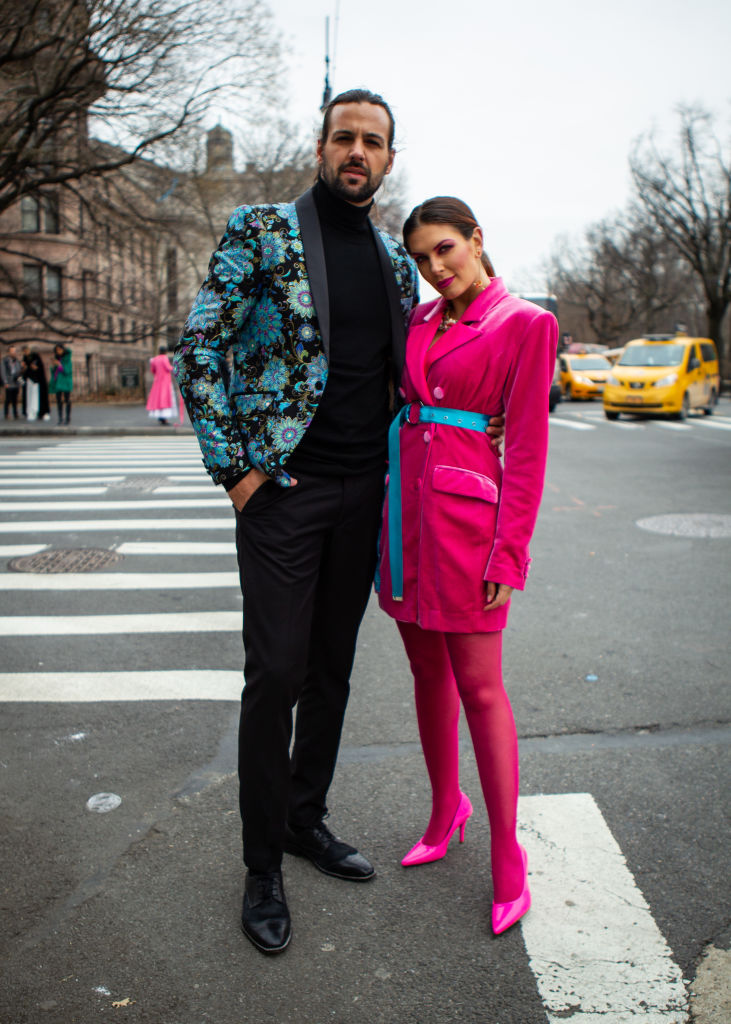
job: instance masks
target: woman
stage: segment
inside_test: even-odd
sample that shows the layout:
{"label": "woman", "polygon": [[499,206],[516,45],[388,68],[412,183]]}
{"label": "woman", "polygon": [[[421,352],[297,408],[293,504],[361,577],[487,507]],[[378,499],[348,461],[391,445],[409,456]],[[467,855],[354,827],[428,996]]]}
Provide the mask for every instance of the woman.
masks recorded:
{"label": "woman", "polygon": [[[440,859],[458,828],[461,842],[473,807],[459,785],[458,728],[460,701],[464,705],[490,822],[493,889],[492,925],[496,935],[514,924],[530,907],[526,852],[517,842],[518,748],[512,709],[501,679],[501,641],[513,589],[523,589],[529,563],[528,548],[541,496],[547,449],[549,391],[556,355],[557,323],[551,314],[508,293],[483,250],[483,235],[470,209],[458,199],[438,196],[415,208],[404,225],[404,242],[424,278],[442,297],[417,307],[411,319],[401,392],[407,403],[392,426],[389,441],[390,481],[382,536],[380,604],[397,621],[414,676],[417,717],[433,798],[431,819],[422,838],[403,859],[404,867]],[[504,468],[484,431],[487,416],[505,415]]]}
{"label": "woman", "polygon": [[160,344],[158,355],[150,359],[150,367],[154,377],[146,405],[149,416],[157,418],[162,425],[167,425],[169,419],[173,417],[175,411],[174,407],[172,381],[172,364],[167,354],[168,350],[166,344]]}
{"label": "woman", "polygon": [[70,423],[71,401],[71,393],[73,385],[71,352],[61,344],[57,344],[54,348],[54,366],[51,372],[49,383],[49,392],[56,395],[58,418],[59,425]]}
{"label": "woman", "polygon": [[32,350],[28,353],[24,374],[26,381],[26,397],[27,419],[32,420],[50,420],[50,409],[48,397],[48,388],[45,369],[42,359],[38,351]]}

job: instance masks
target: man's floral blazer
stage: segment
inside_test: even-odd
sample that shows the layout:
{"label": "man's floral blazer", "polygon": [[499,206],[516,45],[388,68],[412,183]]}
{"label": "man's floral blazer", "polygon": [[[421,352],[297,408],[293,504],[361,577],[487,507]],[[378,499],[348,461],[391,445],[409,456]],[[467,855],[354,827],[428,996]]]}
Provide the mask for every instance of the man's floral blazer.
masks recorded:
{"label": "man's floral blazer", "polygon": [[[220,245],[211,258],[207,277],[193,305],[174,355],[175,373],[202,450],[204,466],[217,484],[256,465],[284,487],[291,482],[284,466],[312,420],[328,377],[329,307],[323,245],[314,200],[309,190],[294,203],[260,206],[243,206],[233,211]],[[374,229],[391,311],[393,368],[396,384],[403,368],[406,324],[417,299],[416,268],[402,247],[389,235]],[[231,347],[234,365],[229,378],[225,352]]]}

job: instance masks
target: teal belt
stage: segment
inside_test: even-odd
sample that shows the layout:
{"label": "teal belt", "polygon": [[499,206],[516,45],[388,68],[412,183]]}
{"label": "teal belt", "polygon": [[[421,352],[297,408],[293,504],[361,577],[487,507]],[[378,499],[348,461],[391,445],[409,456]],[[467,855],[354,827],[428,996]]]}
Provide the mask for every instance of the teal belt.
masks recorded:
{"label": "teal belt", "polygon": [[412,424],[429,423],[448,425],[484,432],[490,421],[489,415],[454,409],[437,407],[411,403],[400,410],[390,426],[388,441],[389,469],[389,510],[388,514],[389,536],[389,559],[391,578],[392,596],[394,600],[403,600],[403,555],[401,469],[400,462],[400,429],[407,422]]}

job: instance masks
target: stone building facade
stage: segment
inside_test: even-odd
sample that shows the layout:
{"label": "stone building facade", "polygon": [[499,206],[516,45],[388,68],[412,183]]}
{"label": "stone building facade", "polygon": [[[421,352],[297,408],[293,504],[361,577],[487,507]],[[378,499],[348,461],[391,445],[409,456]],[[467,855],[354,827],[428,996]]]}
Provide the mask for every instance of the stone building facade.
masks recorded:
{"label": "stone building facade", "polygon": [[[205,275],[210,254],[222,235],[228,216],[237,204],[292,199],[313,181],[314,166],[287,167],[265,175],[251,164],[242,171],[235,170],[232,135],[219,124],[207,133],[205,168],[199,175],[141,160],[71,189],[47,189],[23,199],[0,215],[0,353],[10,344],[39,351],[45,361],[59,341],[71,349],[74,368],[74,390],[77,395],[141,398],[148,384],[148,360],[164,342],[171,348],[177,341],[183,320]],[[103,147],[103,143],[88,139],[88,145]]]}

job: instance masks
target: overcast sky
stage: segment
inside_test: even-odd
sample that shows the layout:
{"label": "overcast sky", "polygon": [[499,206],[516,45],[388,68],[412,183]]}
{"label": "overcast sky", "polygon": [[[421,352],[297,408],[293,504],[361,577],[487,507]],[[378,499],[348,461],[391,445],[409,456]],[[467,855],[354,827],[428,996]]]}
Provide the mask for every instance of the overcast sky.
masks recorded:
{"label": "overcast sky", "polygon": [[673,131],[675,107],[681,103],[700,103],[719,114],[728,126],[731,109],[731,4],[724,0],[551,0],[508,0],[502,4],[461,0],[339,0],[268,0],[286,42],[291,119],[309,127],[319,115],[324,75],[325,16],[339,14],[335,66],[330,79],[335,92],[362,85],[384,94],[396,116],[397,165],[407,178],[409,207],[434,194],[454,194],[471,204],[485,232],[487,249],[497,269],[515,290],[541,287],[540,267],[560,233],[578,238],[583,227],[621,207],[628,196],[627,156],[634,139],[647,130]]}

